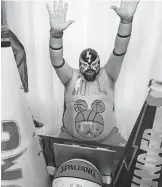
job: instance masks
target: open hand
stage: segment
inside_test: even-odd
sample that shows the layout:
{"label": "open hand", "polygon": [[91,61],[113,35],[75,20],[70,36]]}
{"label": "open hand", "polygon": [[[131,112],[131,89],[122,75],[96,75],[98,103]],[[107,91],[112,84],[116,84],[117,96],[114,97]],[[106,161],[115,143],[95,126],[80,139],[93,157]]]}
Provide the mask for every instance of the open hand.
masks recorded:
{"label": "open hand", "polygon": [[122,0],[119,8],[118,8],[115,6],[111,6],[111,7],[118,15],[121,19],[122,20],[126,22],[131,22],[134,15],[136,11],[137,7],[138,4],[140,0],[136,0],[126,1]]}
{"label": "open hand", "polygon": [[48,13],[49,13],[50,21],[51,28],[55,30],[56,31],[60,32],[64,30],[70,25],[75,21],[71,20],[67,22],[66,21],[66,16],[68,8],[68,4],[67,3],[63,3],[63,0],[59,0],[59,2],[58,2],[54,0],[53,5],[53,12],[51,9],[49,6],[50,5],[47,5]]}

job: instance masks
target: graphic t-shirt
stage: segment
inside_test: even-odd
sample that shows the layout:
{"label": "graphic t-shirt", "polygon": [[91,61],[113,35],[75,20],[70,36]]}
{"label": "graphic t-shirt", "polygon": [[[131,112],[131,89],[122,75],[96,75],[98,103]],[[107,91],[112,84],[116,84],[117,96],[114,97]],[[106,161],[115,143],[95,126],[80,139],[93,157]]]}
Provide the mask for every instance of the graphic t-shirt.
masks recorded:
{"label": "graphic t-shirt", "polygon": [[79,70],[74,70],[72,78],[68,84],[65,88],[65,110],[63,118],[64,127],[65,127],[69,134],[78,139],[89,141],[98,141],[102,140],[110,134],[112,130],[115,126],[115,117],[113,109],[114,103],[114,97],[113,86],[112,82],[109,78],[104,68],[101,68],[99,73],[95,81],[91,82],[86,81],[82,75],[80,74]]}

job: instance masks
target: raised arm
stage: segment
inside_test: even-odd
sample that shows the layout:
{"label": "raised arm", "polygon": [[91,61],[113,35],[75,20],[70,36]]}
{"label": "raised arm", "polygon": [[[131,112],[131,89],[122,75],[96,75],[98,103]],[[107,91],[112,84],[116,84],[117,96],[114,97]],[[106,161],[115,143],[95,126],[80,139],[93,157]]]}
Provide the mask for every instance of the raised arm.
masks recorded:
{"label": "raised arm", "polygon": [[53,12],[49,6],[48,4],[47,7],[49,13],[51,30],[50,31],[50,44],[49,42],[50,54],[51,62],[58,76],[63,84],[66,85],[71,78],[72,76],[73,70],[65,61],[63,57],[63,32],[67,27],[75,21],[70,21],[66,22],[66,16],[68,8],[68,4],[66,2],[64,5],[63,0],[59,0],[59,3],[56,1],[53,2]]}
{"label": "raised arm", "polygon": [[113,51],[106,65],[105,66],[106,71],[108,75],[112,80],[115,83],[119,75],[122,64],[130,39],[132,28],[132,23],[134,15],[136,11],[137,6],[139,2],[139,0],[137,1],[121,1],[120,7],[118,9],[115,5],[110,8],[114,9],[117,14],[120,18],[120,22],[117,34]]}

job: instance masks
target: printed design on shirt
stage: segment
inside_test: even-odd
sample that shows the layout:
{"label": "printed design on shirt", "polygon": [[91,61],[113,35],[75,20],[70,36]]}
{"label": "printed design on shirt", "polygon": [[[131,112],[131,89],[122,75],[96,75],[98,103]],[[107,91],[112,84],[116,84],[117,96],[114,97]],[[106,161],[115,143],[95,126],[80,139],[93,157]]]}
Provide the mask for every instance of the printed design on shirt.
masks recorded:
{"label": "printed design on shirt", "polygon": [[77,100],[74,105],[74,108],[77,113],[78,113],[75,118],[75,128],[78,134],[85,138],[89,139],[97,137],[103,132],[104,128],[104,122],[103,117],[99,114],[102,113],[105,111],[105,104],[100,100],[95,100],[91,105],[91,109],[88,109],[88,105],[85,100]]}
{"label": "printed design on shirt", "polygon": [[[85,80],[84,79],[81,75],[79,75],[76,82],[74,89],[72,93],[72,95],[76,95],[80,94],[80,95],[84,96],[86,95],[87,85],[87,81]],[[94,81],[93,80],[93,85],[95,85],[93,89],[90,91],[93,92],[95,94],[103,94],[107,95],[107,92],[102,90],[101,89],[100,82],[98,78]]]}

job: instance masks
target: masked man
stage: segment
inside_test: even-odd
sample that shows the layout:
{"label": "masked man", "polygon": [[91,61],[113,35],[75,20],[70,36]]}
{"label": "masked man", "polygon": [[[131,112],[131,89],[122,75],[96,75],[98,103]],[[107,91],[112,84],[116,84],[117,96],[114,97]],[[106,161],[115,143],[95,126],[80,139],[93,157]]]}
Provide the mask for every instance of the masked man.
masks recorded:
{"label": "masked man", "polygon": [[63,31],[69,27],[74,21],[70,21],[66,22],[66,16],[69,5],[61,0],[58,2],[54,0],[54,8],[53,12],[47,4],[49,14],[51,27],[50,34],[50,55],[52,64],[60,80],[65,87],[65,105],[63,119],[63,125],[59,137],[95,142],[114,145],[123,145],[127,142],[119,133],[116,127],[114,109],[114,91],[115,83],[118,77],[125,54],[126,53],[132,30],[132,21],[139,1],[128,1],[126,2],[122,1],[120,7],[118,8],[114,6],[112,7],[120,18],[120,23],[117,34],[113,51],[106,65],[100,68],[100,58],[96,51],[90,48],[84,50],[81,54],[79,60],[79,70],[74,69],[66,63],[63,57]]}

